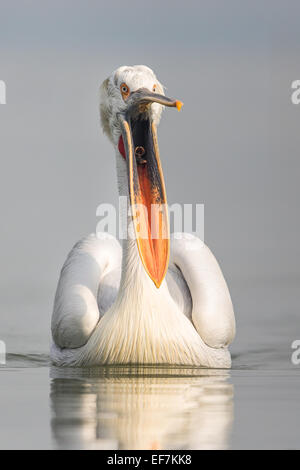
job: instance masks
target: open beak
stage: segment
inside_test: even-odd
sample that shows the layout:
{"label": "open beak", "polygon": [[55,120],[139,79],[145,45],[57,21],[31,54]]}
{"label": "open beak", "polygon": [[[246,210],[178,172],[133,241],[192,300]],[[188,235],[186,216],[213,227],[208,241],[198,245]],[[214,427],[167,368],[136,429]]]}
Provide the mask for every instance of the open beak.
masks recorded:
{"label": "open beak", "polygon": [[164,179],[159,156],[156,127],[151,118],[150,105],[155,102],[165,106],[176,107],[179,111],[182,105],[180,101],[171,99],[143,88],[132,93],[128,99],[128,105],[126,114],[120,116],[122,134],[126,155],[131,212],[138,249],[141,260],[146,271],[158,289],[159,288],[167,272],[169,260],[170,242],[168,211]]}

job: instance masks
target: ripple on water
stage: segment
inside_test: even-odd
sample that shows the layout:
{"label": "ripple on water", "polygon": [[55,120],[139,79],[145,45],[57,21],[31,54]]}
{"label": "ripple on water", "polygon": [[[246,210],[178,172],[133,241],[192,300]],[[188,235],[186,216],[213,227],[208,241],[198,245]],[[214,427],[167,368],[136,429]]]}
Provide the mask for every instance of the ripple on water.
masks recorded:
{"label": "ripple on water", "polygon": [[1,367],[0,365],[0,370],[9,370],[17,368],[26,368],[41,367],[45,367],[50,365],[50,356],[45,353],[32,353],[28,354],[12,353],[6,353],[6,364]]}

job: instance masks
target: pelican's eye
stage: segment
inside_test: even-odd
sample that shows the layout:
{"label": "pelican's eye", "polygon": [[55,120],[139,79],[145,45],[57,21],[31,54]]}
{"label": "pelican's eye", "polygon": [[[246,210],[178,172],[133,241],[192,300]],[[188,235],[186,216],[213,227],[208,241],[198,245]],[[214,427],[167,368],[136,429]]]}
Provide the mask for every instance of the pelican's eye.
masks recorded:
{"label": "pelican's eye", "polygon": [[156,90],[157,85],[155,84],[154,83],[152,91],[155,92]]}
{"label": "pelican's eye", "polygon": [[127,99],[130,93],[129,87],[124,83],[123,82],[120,86],[120,90],[123,98],[125,100]]}

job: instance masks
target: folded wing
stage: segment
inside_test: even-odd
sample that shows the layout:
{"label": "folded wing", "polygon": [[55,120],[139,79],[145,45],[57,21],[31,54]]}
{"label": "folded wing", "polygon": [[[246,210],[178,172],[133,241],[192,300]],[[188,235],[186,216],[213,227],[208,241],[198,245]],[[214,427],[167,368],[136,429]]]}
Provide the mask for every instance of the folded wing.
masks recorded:
{"label": "folded wing", "polygon": [[171,255],[170,262],[179,268],[187,284],[192,298],[192,319],[194,326],[205,343],[209,346],[215,348],[225,347],[231,343],[235,335],[235,320],[232,302],[227,285],[217,261],[212,253],[206,245],[198,238],[189,234],[180,233],[172,235],[171,248]]}
{"label": "folded wing", "polygon": [[[62,268],[55,298],[51,326],[53,339],[56,345],[62,348],[79,348],[86,343],[103,313],[99,308],[98,304],[110,305],[115,298],[118,286],[114,285],[115,276],[111,276],[111,273],[120,270],[122,253],[120,244],[115,238],[107,235],[102,239],[97,238],[95,234],[91,234],[77,243],[70,252]],[[107,288],[99,290],[104,281],[108,282]],[[106,298],[111,295],[111,299]]]}

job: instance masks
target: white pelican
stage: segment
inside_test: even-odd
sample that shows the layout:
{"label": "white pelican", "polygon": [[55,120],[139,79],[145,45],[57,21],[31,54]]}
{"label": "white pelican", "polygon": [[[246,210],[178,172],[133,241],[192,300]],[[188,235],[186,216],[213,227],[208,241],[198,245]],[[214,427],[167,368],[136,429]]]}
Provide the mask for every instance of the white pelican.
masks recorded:
{"label": "white pelican", "polygon": [[[124,66],[117,69],[102,85],[100,91],[100,112],[103,129],[113,144],[115,151],[119,194],[127,197],[129,210],[142,203],[149,210],[146,217],[137,218],[134,211],[123,214],[128,233],[121,246],[115,237],[91,234],[77,243],[70,252],[62,269],[56,293],[52,321],[53,344],[51,350],[51,358],[55,365],[84,366],[107,364],[166,364],[191,365],[216,368],[230,368],[231,360],[228,346],[235,336],[235,320],[230,294],[219,266],[214,256],[201,240],[194,236],[182,234],[170,238],[164,181],[158,150],[156,130],[164,106],[180,108],[182,103],[165,97],[163,89],[152,70],[145,66]],[[161,206],[160,212],[149,209],[154,204]],[[153,225],[158,231],[157,236],[153,236]]]}

